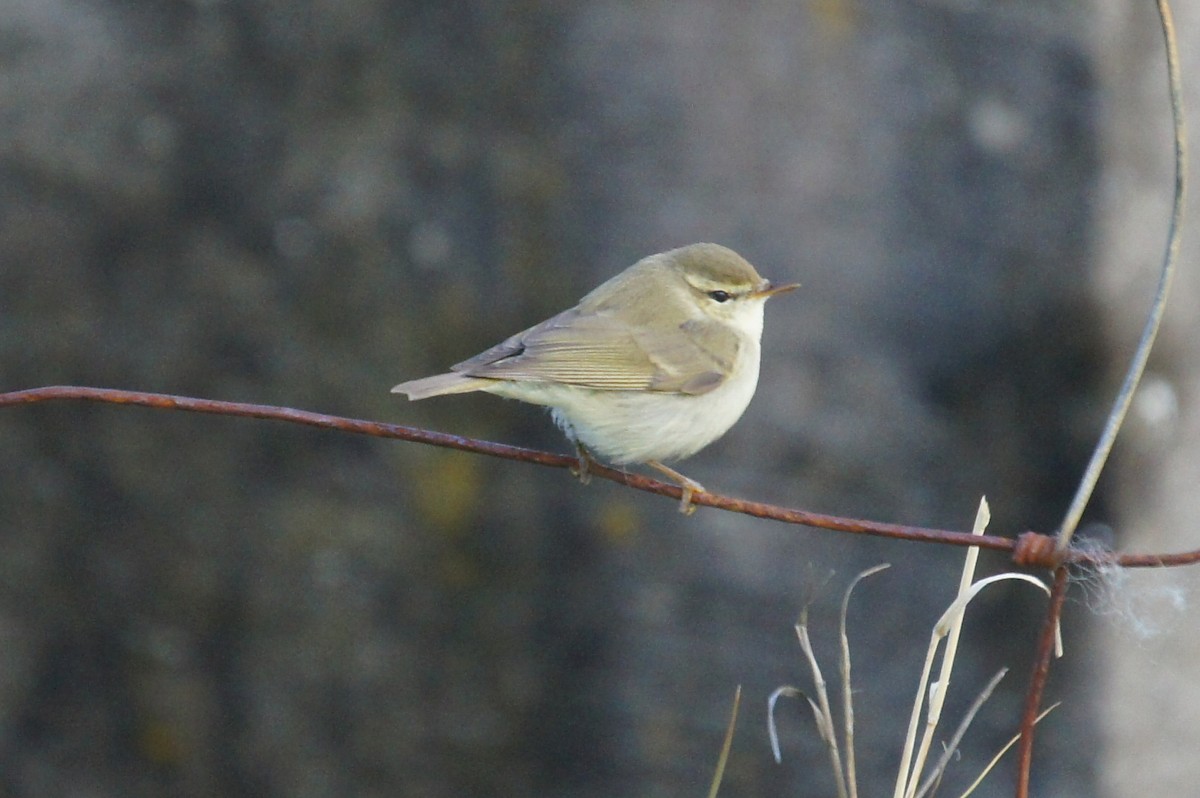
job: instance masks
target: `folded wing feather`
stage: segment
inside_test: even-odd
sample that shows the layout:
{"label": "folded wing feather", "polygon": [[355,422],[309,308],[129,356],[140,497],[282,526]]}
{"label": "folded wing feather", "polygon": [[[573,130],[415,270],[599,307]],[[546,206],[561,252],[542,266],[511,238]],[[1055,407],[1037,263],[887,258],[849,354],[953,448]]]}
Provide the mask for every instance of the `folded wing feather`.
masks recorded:
{"label": "folded wing feather", "polygon": [[511,337],[481,354],[451,367],[456,374],[475,378],[558,382],[600,390],[648,390],[699,395],[712,390],[722,383],[736,357],[739,342],[736,334],[715,324],[694,319],[668,331],[650,331],[627,322],[610,312],[584,312],[573,308]]}

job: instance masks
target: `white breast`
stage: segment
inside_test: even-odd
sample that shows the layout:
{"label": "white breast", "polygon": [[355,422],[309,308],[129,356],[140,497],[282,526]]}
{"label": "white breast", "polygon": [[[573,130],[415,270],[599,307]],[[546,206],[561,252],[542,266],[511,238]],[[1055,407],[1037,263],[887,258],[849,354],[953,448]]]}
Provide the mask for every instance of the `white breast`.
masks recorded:
{"label": "white breast", "polygon": [[581,443],[602,459],[618,465],[656,460],[677,460],[694,454],[727,432],[742,415],[756,391],[760,362],[760,342],[763,320],[763,299],[754,299],[734,308],[726,320],[739,334],[740,346],[733,373],[716,389],[701,395],[692,395],[646,391],[602,391],[557,383],[497,381],[496,386],[483,389],[495,394],[550,407],[555,421],[571,439]]}
{"label": "white breast", "polygon": [[491,393],[551,407],[554,420],[570,438],[581,443],[602,459],[615,464],[637,463],[652,460],[676,460],[692,455],[724,434],[742,415],[755,393],[759,373],[760,351],[758,340],[746,340],[734,373],[721,385],[706,394],[695,396],[679,394],[631,391],[601,391],[549,383],[498,383]]}

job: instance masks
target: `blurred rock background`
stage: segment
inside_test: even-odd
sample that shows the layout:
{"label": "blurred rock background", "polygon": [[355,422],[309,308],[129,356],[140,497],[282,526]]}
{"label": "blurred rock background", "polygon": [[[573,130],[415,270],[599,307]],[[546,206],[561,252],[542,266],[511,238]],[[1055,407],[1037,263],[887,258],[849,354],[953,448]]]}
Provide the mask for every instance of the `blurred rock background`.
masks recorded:
{"label": "blurred rock background", "polygon": [[[9,0],[0,22],[0,390],[69,382],[279,404],[563,450],[564,443],[540,410],[482,395],[409,404],[387,392],[399,380],[435,372],[560,309],[642,255],[702,239],[734,246],[769,276],[805,285],[769,307],[760,393],[739,426],[683,469],[715,490],[823,511],[963,529],[986,492],[998,534],[1053,528],[1065,507],[1142,319],[1167,223],[1170,148],[1160,44],[1151,5],[1126,12],[1057,0],[1021,6],[942,2],[556,2],[420,3],[379,0],[137,3]],[[672,502],[530,466],[277,424],[67,403],[3,411],[0,427],[0,790],[13,796],[680,795],[707,789],[737,684],[746,692],[723,795],[828,795],[833,787],[816,733],[796,705],[781,710],[784,764],[770,761],[764,702],[776,685],[808,682],[791,626],[807,602],[828,676],[833,673],[837,602],[854,572],[883,560],[894,567],[860,587],[851,609],[863,794],[888,786],[929,627],[950,595],[962,554],[789,528],[705,510],[683,519]],[[1067,702],[1040,730],[1035,786],[1043,796],[1125,795],[1153,781],[1167,795],[1196,782],[1196,681],[1185,615],[1164,610],[1097,615],[1125,599],[1185,596],[1194,574],[1143,575],[1141,592],[1077,591],[1050,694]],[[1113,528],[1117,545],[1148,549],[1194,548],[1198,377],[1197,278],[1185,268],[1148,392],[1090,521]],[[1022,590],[993,592],[969,624],[951,715],[1003,664],[1015,669],[974,727],[946,788],[965,785],[1013,730],[1043,601]],[[1194,66],[1200,50],[1180,8],[1185,62]],[[1012,794],[1008,762],[981,794]],[[1139,639],[1151,617],[1166,631]]]}
{"label": "blurred rock background", "polygon": [[[1200,681],[1194,678],[1200,650],[1196,610],[1200,574],[1194,569],[1121,573],[1080,592],[1099,619],[1092,657],[1098,666],[1103,760],[1100,793],[1111,797],[1147,792],[1166,795],[1189,794],[1200,781],[1200,761],[1193,754],[1200,732]],[[1120,8],[1097,4],[1092,43],[1103,85],[1109,87],[1102,148],[1105,167],[1102,177],[1092,289],[1103,310],[1107,344],[1118,357],[1126,357],[1144,322],[1139,311],[1159,272],[1170,211],[1173,162],[1171,148],[1155,143],[1170,140],[1170,111],[1163,97],[1165,69],[1162,40],[1151,3]],[[1126,434],[1116,450],[1117,464],[1109,479],[1110,493],[1120,511],[1115,517],[1118,543],[1126,549],[1151,552],[1194,550],[1200,541],[1196,520],[1200,515],[1200,345],[1200,271],[1196,269],[1200,229],[1193,165],[1190,207],[1185,221],[1180,266],[1169,311],[1144,384],[1132,408]],[[1185,94],[1192,132],[1200,100],[1200,10],[1193,4],[1180,4],[1175,13]]]}

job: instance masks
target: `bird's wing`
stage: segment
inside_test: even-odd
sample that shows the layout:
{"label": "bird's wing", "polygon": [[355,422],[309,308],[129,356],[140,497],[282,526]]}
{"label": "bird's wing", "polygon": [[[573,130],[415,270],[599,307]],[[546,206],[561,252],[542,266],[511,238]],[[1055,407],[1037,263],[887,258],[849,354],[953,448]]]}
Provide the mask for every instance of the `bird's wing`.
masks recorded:
{"label": "bird's wing", "polygon": [[650,332],[644,326],[634,325],[609,312],[588,312],[573,308],[512,337],[473,358],[453,366],[453,371],[474,377],[511,380],[557,382],[600,390],[645,390],[696,395],[709,392],[722,383],[732,368],[739,346],[738,335],[714,323],[694,319],[672,328]]}

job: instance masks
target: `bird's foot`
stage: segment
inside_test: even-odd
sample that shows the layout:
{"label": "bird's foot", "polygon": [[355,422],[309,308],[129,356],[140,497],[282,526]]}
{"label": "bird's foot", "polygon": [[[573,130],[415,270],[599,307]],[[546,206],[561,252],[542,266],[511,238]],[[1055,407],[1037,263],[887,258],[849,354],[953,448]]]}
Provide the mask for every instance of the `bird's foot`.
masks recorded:
{"label": "bird's foot", "polygon": [[570,472],[579,479],[582,484],[587,485],[591,480],[590,465],[596,462],[584,446],[576,443],[577,465],[570,468]]}
{"label": "bird's foot", "polygon": [[658,461],[647,461],[647,465],[662,473],[680,486],[681,492],[679,510],[682,514],[689,515],[695,512],[696,506],[692,501],[695,494],[707,492],[703,485],[681,474]]}

